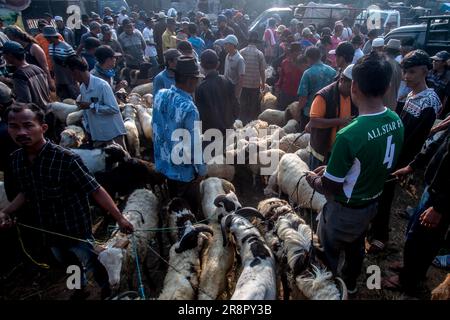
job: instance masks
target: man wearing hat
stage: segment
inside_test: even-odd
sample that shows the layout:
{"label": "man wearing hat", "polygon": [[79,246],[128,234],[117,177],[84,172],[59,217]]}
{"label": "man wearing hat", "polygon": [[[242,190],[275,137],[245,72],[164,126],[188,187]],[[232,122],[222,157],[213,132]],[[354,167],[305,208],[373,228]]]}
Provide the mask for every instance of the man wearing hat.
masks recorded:
{"label": "man wearing hat", "polygon": [[228,26],[228,21],[226,16],[222,14],[219,14],[217,18],[218,30],[217,30],[215,35],[216,39],[222,39],[230,35],[234,34],[234,30]]}
{"label": "man wearing hat", "polygon": [[380,37],[376,37],[372,42],[372,52],[374,51],[379,53],[382,54],[384,50],[384,44],[385,46],[384,39],[385,38]]}
{"label": "man wearing hat", "polygon": [[113,17],[112,16],[113,12],[111,8],[109,7],[105,7],[103,11],[103,15],[104,17],[109,16]]}
{"label": "man wearing hat", "polygon": [[387,60],[391,65],[393,71],[389,88],[386,93],[383,100],[386,106],[395,111],[397,108],[397,101],[400,84],[402,80],[402,71],[400,65],[396,59],[400,52],[401,45],[401,41],[396,39],[390,39],[384,48],[384,54]]}
{"label": "man wearing hat", "polygon": [[244,59],[240,53],[237,49],[239,44],[236,35],[229,35],[223,40],[224,48],[227,53],[225,60],[224,76],[234,84],[235,88],[235,94],[238,100],[240,99],[245,71],[245,63]]}
{"label": "man wearing hat", "polygon": [[311,170],[315,170],[318,167],[327,163],[329,158],[332,147],[336,137],[336,133],[348,124],[358,113],[357,109],[353,104],[351,100],[350,92],[352,81],[352,73],[353,65],[349,65],[342,72],[338,80],[320,90],[316,95],[312,103],[310,114],[310,121],[307,126],[307,130],[311,133],[310,147],[311,151],[309,165]]}
{"label": "man wearing hat", "polygon": [[[199,182],[206,174],[206,166],[203,160],[201,135],[199,123],[200,119],[198,110],[192,98],[201,76],[199,68],[194,58],[182,56],[178,58],[175,73],[175,85],[168,89],[162,89],[156,95],[154,101],[152,124],[153,130],[154,154],[156,170],[167,177],[170,197],[182,197],[190,204],[192,211],[196,214],[200,202],[199,195]],[[174,136],[182,141],[174,140],[173,135],[177,129],[179,133]],[[187,133],[191,139],[181,140]]]}
{"label": "man wearing hat", "polygon": [[52,60],[52,63],[54,67],[54,73],[56,88],[56,92],[59,98],[63,100],[67,98],[76,99],[79,93],[79,88],[65,64],[67,58],[76,54],[72,47],[67,43],[59,39],[56,29],[52,26],[46,26],[43,30],[43,34],[49,43],[49,54]]}
{"label": "man wearing hat", "polygon": [[122,24],[124,32],[119,36],[119,41],[121,45],[124,52],[126,64],[128,68],[135,69],[139,69],[140,64],[143,62],[144,52],[146,45],[145,39],[140,31],[134,28],[134,26],[129,19],[125,19]]}
{"label": "man wearing hat", "polygon": [[450,111],[450,103],[449,99],[450,95],[450,69],[447,64],[450,58],[450,53],[446,51],[441,51],[435,54],[432,58],[433,68],[429,73],[427,78],[427,82],[429,87],[434,89],[441,101],[443,106],[443,110],[440,114],[442,119],[444,119]]}
{"label": "man wearing hat", "polygon": [[258,38],[258,33],[252,30],[249,35],[249,45],[240,51],[241,56],[243,57],[245,64],[245,73],[242,80],[242,91],[240,99],[241,111],[240,119],[245,124],[257,118],[257,117],[260,112],[260,90],[263,90],[265,86],[265,74],[266,64],[264,54],[255,46],[260,42]]}
{"label": "man wearing hat", "polygon": [[[164,64],[163,49],[162,36],[166,30],[167,26],[165,14],[164,17],[156,14],[157,18],[157,21],[154,26],[154,38],[158,55],[158,60],[160,64]],[[175,19],[173,19],[174,21],[175,23]]]}
{"label": "man wearing hat", "polygon": [[94,21],[90,23],[89,28],[90,31],[82,35],[80,40],[80,44],[76,52],[78,55],[82,52],[85,46],[85,42],[87,38],[93,37],[94,38],[98,38],[101,33],[101,24],[96,21]]}
{"label": "man wearing hat", "polygon": [[162,89],[169,89],[173,85],[175,85],[175,75],[174,71],[176,67],[177,61],[181,54],[177,49],[169,49],[164,53],[164,57],[165,69],[158,74],[154,79],[153,84],[153,96],[155,97],[158,92]]}
{"label": "man wearing hat", "polygon": [[55,16],[54,18],[57,28],[57,32],[63,37],[65,42],[69,44],[70,46],[74,47],[75,43],[75,39],[73,31],[65,25],[64,20],[61,16]]}
{"label": "man wearing hat", "polygon": [[[39,33],[34,38],[38,44],[43,50],[46,56],[47,63],[50,71],[53,71],[53,65],[52,60],[49,54],[49,42],[43,34],[43,29],[48,25],[46,21],[47,20],[41,19],[38,22],[38,29]],[[58,33],[58,37],[60,41],[64,41],[64,38],[59,34]]]}
{"label": "man wearing hat", "polygon": [[119,25],[123,25],[122,24],[125,19],[129,19],[128,15],[126,14],[127,12],[127,10],[123,5],[120,9],[120,14],[118,16],[118,21]]}
{"label": "man wearing hat", "polygon": [[95,57],[97,60],[95,67],[91,70],[91,74],[97,77],[106,81],[110,85],[114,92],[116,92],[123,88],[126,88],[128,84],[125,80],[120,81],[117,85],[114,84],[115,70],[117,58],[122,56],[121,54],[116,52],[110,47],[106,45],[100,45],[95,51]]}
{"label": "man wearing hat", "polygon": [[[369,54],[372,50],[372,46],[374,39],[376,39],[378,37],[379,31],[378,29],[373,29],[369,31],[367,35],[368,39],[364,45],[362,50],[364,54],[365,55]],[[383,43],[384,45],[384,42]]]}
{"label": "man wearing hat", "polygon": [[146,21],[146,26],[143,31],[143,36],[146,43],[146,47],[145,50],[144,55],[148,61],[152,64],[152,68],[158,66],[157,55],[157,50],[155,41],[154,36],[154,29],[153,31],[154,24],[154,20],[151,18],[147,18]]}
{"label": "man wearing hat", "polygon": [[175,49],[177,45],[176,36],[176,23],[174,19],[172,18],[168,18],[167,21],[167,26],[165,31],[162,36],[162,47],[163,53],[170,49]]}
{"label": "man wearing hat", "polygon": [[48,76],[42,69],[35,65],[28,64],[25,59],[25,50],[19,43],[12,41],[8,41],[3,45],[2,52],[3,56],[8,64],[13,66],[16,70],[12,76],[14,88],[14,92],[16,95],[18,102],[30,103],[34,103],[45,112],[47,109],[47,105],[50,101],[50,92],[48,84]]}
{"label": "man wearing hat", "polygon": [[[102,26],[106,24],[107,25],[109,26],[112,34],[111,35],[112,39],[117,40],[118,40],[117,31],[116,33],[114,18],[110,16],[105,16],[103,20],[103,24],[104,23]],[[102,30],[102,37],[103,35],[103,28]],[[100,38],[102,38],[101,36]]]}
{"label": "man wearing hat", "polygon": [[219,65],[219,58],[215,51],[207,48],[200,57],[201,66],[205,74],[205,77],[197,88],[195,95],[195,101],[198,108],[202,124],[202,128],[203,132],[209,129],[219,129],[224,135],[227,129],[232,128],[234,121],[239,118],[239,103],[235,96],[233,84],[223,76],[219,74],[217,70]]}
{"label": "man wearing hat", "polygon": [[117,39],[114,39],[114,29],[112,29],[110,25],[104,23],[101,27],[102,36],[101,39],[101,45],[107,45],[111,47],[115,52],[123,54],[123,50],[120,44]]}

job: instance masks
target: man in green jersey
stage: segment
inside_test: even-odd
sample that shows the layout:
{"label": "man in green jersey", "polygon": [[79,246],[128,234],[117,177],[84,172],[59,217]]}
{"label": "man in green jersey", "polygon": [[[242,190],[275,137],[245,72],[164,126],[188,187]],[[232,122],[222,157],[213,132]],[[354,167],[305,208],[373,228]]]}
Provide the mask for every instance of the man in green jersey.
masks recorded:
{"label": "man in green jersey", "polygon": [[325,254],[326,262],[335,275],[340,275],[346,283],[350,294],[356,292],[356,280],[360,273],[364,254],[364,239],[370,222],[377,212],[377,201],[383,190],[383,186],[390,172],[394,167],[401,149],[403,141],[403,125],[397,114],[384,106],[383,97],[390,83],[392,68],[388,62],[376,53],[372,53],[358,61],[353,68],[352,73],[353,79],[351,91],[352,100],[359,109],[359,116],[352,121],[349,125],[338,132],[327,167],[319,167],[307,176],[307,181],[316,191],[326,195],[328,200],[323,210],[318,227],[319,238]]}

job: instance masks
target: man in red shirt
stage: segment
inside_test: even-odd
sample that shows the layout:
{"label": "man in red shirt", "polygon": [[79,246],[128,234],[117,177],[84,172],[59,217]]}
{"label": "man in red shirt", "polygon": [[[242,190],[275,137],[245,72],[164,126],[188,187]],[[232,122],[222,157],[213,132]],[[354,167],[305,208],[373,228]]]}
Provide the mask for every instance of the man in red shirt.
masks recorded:
{"label": "man in red shirt", "polygon": [[298,100],[297,91],[300,81],[304,71],[307,67],[307,60],[303,57],[298,58],[302,47],[297,43],[292,43],[288,49],[288,55],[283,61],[281,65],[281,69],[280,73],[279,80],[276,85],[276,88],[278,92],[278,98],[279,103],[278,106],[279,110],[285,110],[289,104]]}

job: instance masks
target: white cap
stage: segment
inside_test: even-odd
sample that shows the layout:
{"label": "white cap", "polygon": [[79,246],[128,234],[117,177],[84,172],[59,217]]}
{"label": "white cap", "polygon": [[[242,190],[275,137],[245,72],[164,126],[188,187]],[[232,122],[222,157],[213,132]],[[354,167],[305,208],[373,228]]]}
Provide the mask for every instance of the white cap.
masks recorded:
{"label": "white cap", "polygon": [[54,18],[55,22],[58,21],[64,21],[62,17],[60,16],[55,16]]}
{"label": "white cap", "polygon": [[376,38],[375,38],[372,43],[372,47],[375,48],[380,47],[384,47],[384,38],[380,37]]}
{"label": "white cap", "polygon": [[336,54],[336,50],[334,49],[335,50],[331,50],[327,53],[330,55],[335,55]]}
{"label": "white cap", "polygon": [[352,73],[352,69],[353,71],[354,64],[349,64],[351,65],[347,66],[345,70],[343,71],[342,75],[351,80],[353,80]]}
{"label": "white cap", "polygon": [[235,45],[237,48],[238,44],[238,40],[236,36],[234,35],[227,35],[229,36],[225,37],[223,43],[226,44],[228,43],[229,44]]}

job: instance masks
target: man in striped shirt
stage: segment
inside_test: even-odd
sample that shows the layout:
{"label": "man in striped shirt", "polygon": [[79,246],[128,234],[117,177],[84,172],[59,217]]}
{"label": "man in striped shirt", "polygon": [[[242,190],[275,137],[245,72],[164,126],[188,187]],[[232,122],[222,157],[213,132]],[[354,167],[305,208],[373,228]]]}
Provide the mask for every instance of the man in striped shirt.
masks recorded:
{"label": "man in striped shirt", "polygon": [[59,35],[53,26],[45,26],[42,33],[49,42],[49,54],[52,59],[54,70],[54,74],[56,86],[56,90],[58,97],[62,100],[69,98],[76,99],[79,93],[79,88],[65,64],[67,58],[76,54],[73,48],[66,42],[60,40],[58,36]]}

